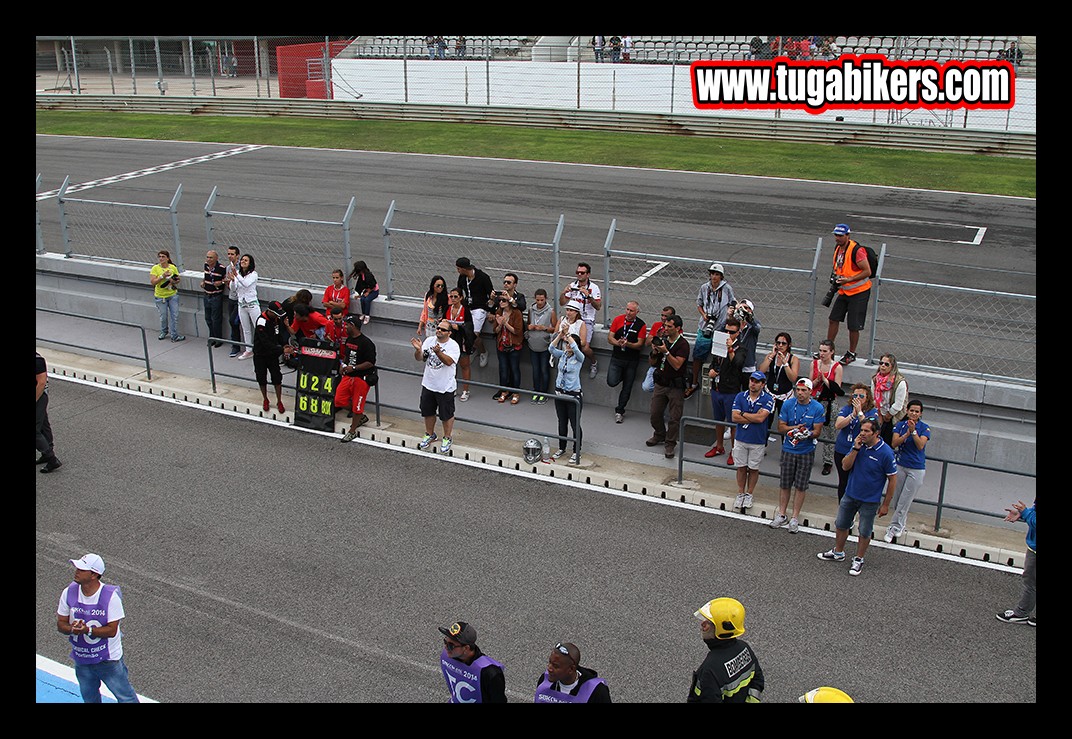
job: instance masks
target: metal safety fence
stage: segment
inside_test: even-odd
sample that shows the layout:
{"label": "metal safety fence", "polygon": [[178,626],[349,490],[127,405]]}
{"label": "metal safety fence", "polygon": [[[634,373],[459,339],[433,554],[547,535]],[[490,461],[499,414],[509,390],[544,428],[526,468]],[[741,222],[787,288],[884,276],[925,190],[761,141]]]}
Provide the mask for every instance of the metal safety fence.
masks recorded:
{"label": "metal safety fence", "polygon": [[[720,263],[737,301],[748,299],[756,306],[755,317],[768,331],[763,338],[769,343],[775,331],[787,331],[798,337],[796,346],[810,346],[814,328],[815,312],[802,309],[815,302],[818,269],[822,240],[811,250],[796,246],[737,242],[625,231],[617,228],[616,221],[611,224],[604,249],[603,300],[604,325],[609,325],[611,318],[623,312],[627,301],[638,300],[646,315],[654,315],[665,306],[673,307],[684,320],[683,328],[689,338],[694,338],[700,322],[697,310],[699,290],[707,281],[708,269],[714,263]],[[666,253],[630,251],[614,247],[634,244],[650,248],[654,242],[665,248],[670,243],[689,252],[706,251],[712,257],[703,259],[671,256]],[[776,251],[783,262],[787,253],[803,265],[797,268],[768,266],[765,262]],[[751,261],[739,261],[742,256]]]}
{"label": "metal safety fence", "polygon": [[[815,245],[746,243],[665,233],[652,234],[618,228],[616,219],[606,235],[601,266],[592,258],[593,276],[603,293],[600,322],[607,327],[631,299],[641,303],[641,316],[649,318],[668,304],[684,317],[686,336],[693,341],[698,326],[697,295],[713,262],[721,263],[738,300],[751,300],[763,329],[760,346],[769,346],[777,332],[790,332],[795,347],[807,357],[825,333],[828,311],[822,304],[829,260],[820,237]],[[865,364],[888,352],[898,357],[900,366],[1031,385],[1037,380],[1036,296],[975,287],[992,281],[996,268],[957,264],[956,279],[965,284],[947,285],[885,277],[889,265],[899,264],[901,273],[942,274],[942,264],[904,259],[889,260],[883,243],[864,332],[857,352]],[[547,288],[551,304],[572,278],[573,262],[561,265],[564,215],[556,222],[522,222],[403,211],[393,201],[383,221],[383,273],[379,274],[382,298],[421,301],[436,274],[455,285],[455,260],[463,255],[497,281],[505,272],[518,274],[520,291],[531,296],[537,287]],[[305,212],[324,213],[324,204],[286,203],[289,217],[220,208],[220,192],[215,187],[205,206],[203,218],[207,244],[222,252],[230,244],[258,259],[259,273],[279,282],[321,291],[335,268],[348,271],[352,259],[350,225],[356,200],[352,197],[339,221],[299,217]],[[159,248],[170,248],[173,261],[185,270],[201,266],[182,264],[184,243],[201,240],[179,232],[180,185],[165,205],[71,198],[67,180],[56,194],[59,234],[48,233],[66,256],[151,265]],[[48,240],[42,238],[41,204],[53,195],[38,192],[36,253],[46,253]],[[678,254],[708,254],[703,259]]]}
{"label": "metal safety fence", "polygon": [[318,220],[229,211],[218,209],[219,189],[214,187],[204,208],[207,238],[210,247],[215,247],[222,255],[227,246],[238,245],[243,254],[253,254],[264,266],[271,265],[271,273],[275,279],[301,285],[320,286],[329,284],[332,270],[341,269],[348,274],[352,256],[351,251],[350,226],[357,199],[351,197],[340,221]]}
{"label": "metal safety fence", "polygon": [[172,261],[182,269],[182,250],[178,224],[178,208],[182,192],[181,183],[176,189],[167,206],[75,198],[70,197],[71,188],[68,176],[56,195],[59,214],[59,224],[64,254],[103,259],[155,263],[158,249],[166,249],[171,252]]}
{"label": "metal safety fence", "polygon": [[[449,288],[456,283],[454,262],[460,257],[467,257],[473,265],[492,276],[494,286],[502,273],[511,272],[518,274],[518,285],[522,292],[531,295],[535,287],[557,285],[559,271],[559,247],[565,216],[560,217],[556,225],[546,223],[494,221],[487,219],[464,219],[470,233],[449,233],[400,227],[395,221],[406,215],[392,202],[383,224],[386,292],[381,284],[381,293],[390,299],[405,298],[423,300],[433,275],[445,276]],[[553,235],[549,241],[513,239],[500,235],[505,231],[516,233],[520,231],[547,231],[554,227]],[[444,222],[451,220],[446,215],[435,219]],[[429,214],[408,213],[412,216],[425,216]]]}

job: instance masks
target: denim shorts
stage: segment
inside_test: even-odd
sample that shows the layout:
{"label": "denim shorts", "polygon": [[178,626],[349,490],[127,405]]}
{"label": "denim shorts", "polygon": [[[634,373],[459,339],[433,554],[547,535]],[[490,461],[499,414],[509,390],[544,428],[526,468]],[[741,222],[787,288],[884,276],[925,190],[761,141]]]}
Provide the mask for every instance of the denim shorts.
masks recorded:
{"label": "denim shorts", "polygon": [[870,502],[863,502],[844,494],[839,506],[835,523],[836,528],[844,530],[851,529],[854,517],[859,513],[859,536],[869,539],[872,537],[875,518],[880,507],[881,500]]}

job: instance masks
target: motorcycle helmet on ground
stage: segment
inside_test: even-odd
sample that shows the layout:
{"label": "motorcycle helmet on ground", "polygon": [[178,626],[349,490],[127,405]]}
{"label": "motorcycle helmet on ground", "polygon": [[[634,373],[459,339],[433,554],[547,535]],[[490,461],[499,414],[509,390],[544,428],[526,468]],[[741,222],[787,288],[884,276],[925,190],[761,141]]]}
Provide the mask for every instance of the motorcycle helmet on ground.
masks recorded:
{"label": "motorcycle helmet on ground", "polygon": [[523,450],[523,456],[527,464],[534,464],[540,461],[542,454],[542,445],[536,438],[530,438],[524,443]]}

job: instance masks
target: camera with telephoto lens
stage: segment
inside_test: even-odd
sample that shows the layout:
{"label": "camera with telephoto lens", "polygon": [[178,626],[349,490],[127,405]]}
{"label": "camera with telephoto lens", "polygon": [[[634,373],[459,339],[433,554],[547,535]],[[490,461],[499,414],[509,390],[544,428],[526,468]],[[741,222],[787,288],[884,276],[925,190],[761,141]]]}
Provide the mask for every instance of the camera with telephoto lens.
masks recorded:
{"label": "camera with telephoto lens", "polygon": [[827,307],[831,305],[832,301],[838,292],[837,273],[831,273],[830,280],[830,287],[827,293],[821,302],[822,306]]}
{"label": "camera with telephoto lens", "polygon": [[706,318],[700,333],[705,338],[712,338],[715,328],[715,320],[712,318]]}

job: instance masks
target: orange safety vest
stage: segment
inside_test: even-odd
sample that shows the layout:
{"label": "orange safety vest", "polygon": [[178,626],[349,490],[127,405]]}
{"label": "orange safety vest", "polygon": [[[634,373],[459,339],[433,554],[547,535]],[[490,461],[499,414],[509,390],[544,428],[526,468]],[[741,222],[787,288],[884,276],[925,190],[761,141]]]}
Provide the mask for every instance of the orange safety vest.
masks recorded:
{"label": "orange safety vest", "polygon": [[841,294],[848,296],[863,292],[871,288],[870,278],[853,280],[855,276],[860,274],[862,270],[856,265],[852,258],[858,245],[854,240],[850,239],[842,257],[842,263],[838,264],[838,250],[835,249],[833,267],[835,274],[849,278],[848,282],[843,283],[838,289]]}

